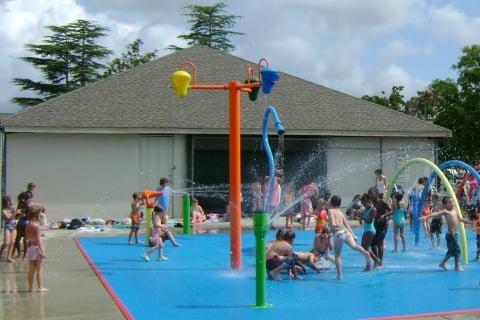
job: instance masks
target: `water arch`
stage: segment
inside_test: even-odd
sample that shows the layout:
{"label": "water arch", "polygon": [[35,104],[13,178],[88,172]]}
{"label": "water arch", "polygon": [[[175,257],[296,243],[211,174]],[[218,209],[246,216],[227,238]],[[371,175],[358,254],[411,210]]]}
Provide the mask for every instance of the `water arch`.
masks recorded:
{"label": "water arch", "polygon": [[[431,168],[441,180],[445,186],[448,194],[452,199],[455,209],[461,217],[461,210],[458,202],[456,198],[455,193],[450,185],[449,181],[443,173],[441,169],[432,162],[426,159],[420,158],[413,158],[403,163],[400,167],[396,172],[390,182],[387,188],[387,201],[391,196],[391,191],[396,182],[396,181],[406,168],[414,164],[422,164],[427,166]],[[468,250],[467,245],[465,228],[463,223],[459,223],[459,230],[461,239],[462,259],[464,264],[468,264]],[[415,243],[418,244],[419,238],[419,217],[418,212],[414,218]],[[427,185],[424,190],[428,190]],[[418,206],[422,203],[419,203]]]}

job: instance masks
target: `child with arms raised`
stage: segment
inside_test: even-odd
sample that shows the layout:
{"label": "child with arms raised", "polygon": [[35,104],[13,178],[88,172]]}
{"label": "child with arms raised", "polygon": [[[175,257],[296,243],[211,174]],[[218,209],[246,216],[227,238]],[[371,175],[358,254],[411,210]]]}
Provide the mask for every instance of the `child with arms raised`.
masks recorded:
{"label": "child with arms raised", "polygon": [[459,260],[460,254],[461,252],[460,247],[457,242],[457,227],[459,222],[461,222],[472,225],[472,222],[460,216],[458,212],[454,209],[452,201],[450,197],[446,196],[442,199],[443,209],[432,213],[428,216],[424,216],[419,219],[423,220],[427,220],[431,218],[438,217],[445,217],[447,223],[447,227],[446,240],[448,250],[445,256],[440,263],[439,267],[447,271],[446,262],[452,257],[454,257],[455,263],[455,271],[463,271],[460,265]]}

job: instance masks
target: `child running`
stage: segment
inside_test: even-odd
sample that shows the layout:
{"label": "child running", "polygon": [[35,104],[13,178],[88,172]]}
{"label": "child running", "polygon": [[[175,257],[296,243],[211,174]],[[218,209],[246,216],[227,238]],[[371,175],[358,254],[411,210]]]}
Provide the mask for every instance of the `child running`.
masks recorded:
{"label": "child running", "polygon": [[330,201],[330,208],[328,212],[330,226],[334,233],[334,246],[335,262],[337,273],[336,279],[339,280],[343,279],[342,269],[341,250],[342,252],[343,242],[353,249],[363,254],[365,259],[366,265],[364,271],[370,271],[371,269],[370,257],[369,253],[355,242],[356,238],[346,218],[339,208],[341,204],[341,198],[337,195],[333,195]]}
{"label": "child running", "polygon": [[46,257],[42,233],[39,224],[39,217],[42,210],[42,205],[31,203],[28,209],[28,216],[29,220],[25,228],[25,237],[28,242],[28,247],[26,251],[26,258],[29,262],[28,280],[29,292],[33,291],[33,279],[36,278],[37,286],[38,287],[37,291],[42,292],[49,291],[43,285],[43,262]]}
{"label": "child running", "polygon": [[140,227],[141,217],[141,207],[143,204],[143,200],[139,197],[137,193],[134,193],[132,196],[133,200],[131,204],[131,229],[129,234],[128,243],[130,246],[131,242],[132,235],[134,234],[136,243],[139,244],[143,243],[138,238],[138,232]]}
{"label": "child running", "polygon": [[166,226],[162,224],[162,214],[165,214],[165,210],[159,206],[155,206],[154,211],[152,233],[151,231],[150,241],[153,245],[153,247],[149,249],[146,253],[142,255],[143,259],[148,262],[150,261],[149,256],[151,253],[158,249],[158,261],[164,261],[169,259],[163,255],[164,243],[163,239],[164,235],[173,237],[169,240],[171,240],[174,246],[180,246],[175,240]]}
{"label": "child running", "polygon": [[404,229],[407,213],[405,205],[403,201],[403,196],[404,196],[402,192],[398,192],[394,194],[392,203],[393,217],[394,244],[394,248],[393,252],[398,252],[398,238],[400,238],[402,242],[402,251],[406,253],[406,240],[404,234]]}
{"label": "child running", "polygon": [[447,222],[447,226],[446,241],[448,250],[445,256],[440,263],[439,267],[447,271],[446,262],[453,256],[455,260],[455,271],[463,271],[459,263],[459,259],[461,251],[459,246],[457,242],[457,227],[459,222],[472,225],[472,222],[460,216],[456,211],[453,206],[451,198],[446,196],[442,199],[443,209],[440,211],[431,213],[429,216],[419,218],[422,220],[427,220],[434,217],[445,217]]}

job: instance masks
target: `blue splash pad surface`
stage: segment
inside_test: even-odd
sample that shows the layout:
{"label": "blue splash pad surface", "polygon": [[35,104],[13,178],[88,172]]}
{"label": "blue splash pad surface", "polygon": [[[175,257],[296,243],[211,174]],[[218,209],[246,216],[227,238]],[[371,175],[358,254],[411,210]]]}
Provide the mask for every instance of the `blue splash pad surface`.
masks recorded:
{"label": "blue splash pad surface", "polygon": [[[274,306],[264,309],[251,308],[255,301],[254,233],[242,233],[243,257],[243,271],[230,271],[229,250],[229,233],[201,235],[177,236],[177,240],[184,246],[174,249],[168,241],[165,252],[168,262],[157,261],[157,252],[152,253],[150,263],[143,261],[140,257],[147,248],[143,246],[128,246],[126,237],[81,238],[80,242],[125,305],[136,319],[273,319],[299,316],[303,319],[351,319],[406,315],[480,308],[479,296],[480,262],[469,262],[464,272],[442,271],[437,266],[447,250],[442,233],[441,249],[431,249],[430,240],[422,239],[418,247],[413,247],[413,236],[407,231],[408,252],[393,253],[392,230],[388,231],[384,262],[384,268],[367,273],[361,272],[364,266],[363,256],[344,245],[343,249],[344,281],[334,280],[335,268],[317,274],[309,270],[302,280],[288,280],[285,273],[283,282],[267,281],[267,301]],[[294,249],[302,252],[311,250],[313,231],[297,231]],[[474,255],[476,246],[474,233],[468,231],[469,256]],[[453,258],[446,266],[453,270]],[[271,231],[266,239],[273,239],[275,234]],[[361,230],[355,230],[357,235],[361,236]]]}

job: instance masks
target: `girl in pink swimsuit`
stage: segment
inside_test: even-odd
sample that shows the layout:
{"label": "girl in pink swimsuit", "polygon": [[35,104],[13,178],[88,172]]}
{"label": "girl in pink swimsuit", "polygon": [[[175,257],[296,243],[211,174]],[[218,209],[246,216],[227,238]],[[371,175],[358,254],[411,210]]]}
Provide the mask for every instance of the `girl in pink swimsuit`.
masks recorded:
{"label": "girl in pink swimsuit", "polygon": [[158,261],[164,261],[168,259],[163,254],[164,244],[162,238],[161,232],[162,228],[161,215],[165,210],[160,206],[156,206],[154,209],[153,224],[150,238],[150,242],[153,243],[153,247],[149,249],[146,253],[142,255],[142,259],[148,262],[150,261],[149,256],[152,252],[158,249]]}
{"label": "girl in pink swimsuit", "polygon": [[30,204],[28,208],[28,216],[29,220],[25,230],[25,237],[28,242],[28,247],[26,253],[26,258],[29,263],[28,279],[29,289],[30,293],[33,289],[33,281],[35,275],[39,292],[49,291],[43,287],[43,262],[46,257],[43,243],[43,239],[39,224],[39,218],[42,211],[42,206],[38,204]]}

